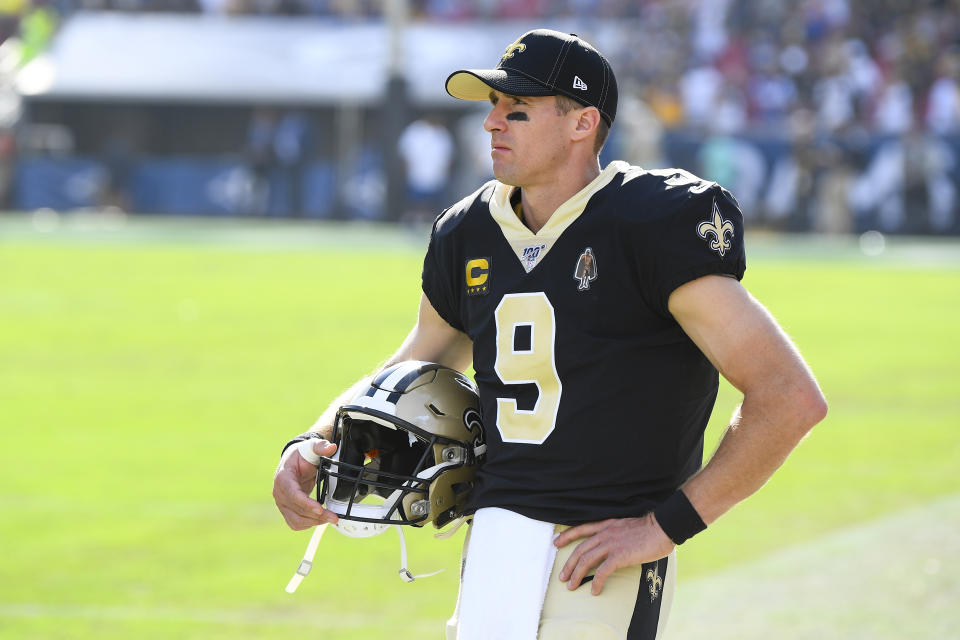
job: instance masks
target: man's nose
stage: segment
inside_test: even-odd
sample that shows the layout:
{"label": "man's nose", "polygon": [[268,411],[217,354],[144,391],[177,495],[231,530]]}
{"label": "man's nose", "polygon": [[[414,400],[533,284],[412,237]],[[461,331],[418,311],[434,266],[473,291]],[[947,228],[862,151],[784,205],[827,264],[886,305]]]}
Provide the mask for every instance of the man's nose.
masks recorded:
{"label": "man's nose", "polygon": [[504,110],[500,108],[500,105],[493,105],[484,122],[484,129],[488,132],[501,131],[505,128],[506,122]]}

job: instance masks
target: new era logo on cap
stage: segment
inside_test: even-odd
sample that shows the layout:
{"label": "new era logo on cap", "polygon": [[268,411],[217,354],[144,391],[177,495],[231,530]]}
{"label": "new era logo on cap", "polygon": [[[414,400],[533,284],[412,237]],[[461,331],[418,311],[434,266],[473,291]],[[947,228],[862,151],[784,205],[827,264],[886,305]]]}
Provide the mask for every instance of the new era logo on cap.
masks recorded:
{"label": "new era logo on cap", "polygon": [[[524,34],[506,48],[496,69],[465,69],[454,72],[447,78],[446,89],[452,97],[469,100],[487,100],[491,89],[515,96],[546,96],[563,94],[584,105],[596,107],[608,125],[612,124],[616,114],[618,93],[616,80],[608,62],[594,47],[576,35],[545,29],[537,29]],[[589,85],[583,78],[590,79]]]}

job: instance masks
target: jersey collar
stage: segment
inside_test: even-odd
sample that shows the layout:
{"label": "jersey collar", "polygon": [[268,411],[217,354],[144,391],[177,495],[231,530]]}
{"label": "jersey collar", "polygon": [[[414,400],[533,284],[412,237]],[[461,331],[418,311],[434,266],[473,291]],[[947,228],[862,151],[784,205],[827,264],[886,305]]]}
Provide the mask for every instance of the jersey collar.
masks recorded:
{"label": "jersey collar", "polygon": [[[527,272],[531,271],[542,259],[560,236],[583,212],[592,196],[610,183],[616,175],[629,169],[629,164],[622,161],[613,161],[593,180],[559,207],[538,232],[534,233],[526,227],[517,215],[511,203],[511,197],[516,187],[497,182],[489,202],[489,208],[491,215]],[[524,252],[534,245],[539,248],[536,259],[531,260],[529,251]]]}
{"label": "jersey collar", "polygon": [[621,161],[613,161],[593,180],[559,207],[540,230],[535,234],[522,223],[514,211],[510,199],[516,187],[497,182],[489,204],[491,214],[504,231],[529,237],[558,237],[582,213],[591,197],[609,183],[617,173],[626,171],[629,167],[628,163]]}

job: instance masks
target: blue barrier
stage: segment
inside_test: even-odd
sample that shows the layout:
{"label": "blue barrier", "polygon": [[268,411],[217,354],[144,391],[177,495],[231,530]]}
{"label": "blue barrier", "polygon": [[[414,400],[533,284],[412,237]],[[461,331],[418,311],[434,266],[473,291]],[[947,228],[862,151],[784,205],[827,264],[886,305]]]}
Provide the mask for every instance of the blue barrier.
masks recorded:
{"label": "blue barrier", "polygon": [[[846,233],[877,229],[887,233],[960,234],[960,139],[913,134],[899,138],[872,136],[811,140],[800,146],[782,138],[758,135],[708,136],[688,131],[671,131],[663,139],[662,152],[669,166],[681,167],[724,185],[738,198],[749,226],[795,231]],[[385,186],[382,158],[374,147],[362,147],[345,176],[339,176],[331,162],[317,161],[295,166],[275,166],[257,171],[236,157],[135,157],[129,162],[88,157],[22,157],[17,159],[12,206],[24,210],[43,208],[66,210],[110,204],[111,190],[122,192],[131,210],[144,213],[328,218],[334,216],[374,220],[383,217]],[[603,160],[616,151],[616,143],[604,152]]]}
{"label": "blue barrier", "polygon": [[61,211],[96,206],[100,203],[101,196],[109,183],[109,172],[104,164],[92,158],[78,157],[27,157],[18,159],[14,180],[13,204],[17,209],[28,210],[47,208]]}
{"label": "blue barrier", "polygon": [[111,200],[111,188],[122,192],[126,205],[135,212],[189,215],[237,215],[331,217],[336,203],[336,176],[331,164],[318,162],[287,169],[276,167],[261,175],[239,160],[230,158],[176,157],[155,158],[139,157],[123,164],[78,157],[21,157],[17,162],[13,207],[23,210],[49,208],[61,211],[116,203]]}

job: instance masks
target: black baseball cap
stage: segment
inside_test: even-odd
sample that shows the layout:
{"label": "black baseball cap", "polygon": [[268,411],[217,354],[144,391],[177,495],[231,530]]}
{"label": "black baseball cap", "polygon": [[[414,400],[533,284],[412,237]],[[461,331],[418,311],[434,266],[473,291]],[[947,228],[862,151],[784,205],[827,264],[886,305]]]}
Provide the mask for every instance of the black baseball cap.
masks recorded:
{"label": "black baseball cap", "polygon": [[563,94],[584,105],[596,107],[607,124],[611,125],[616,115],[618,94],[616,80],[609,62],[591,45],[576,35],[547,29],[535,29],[524,34],[507,48],[495,70],[466,69],[455,71],[446,79],[446,90],[452,97],[468,100],[488,100],[491,88],[515,96],[545,96]]}

